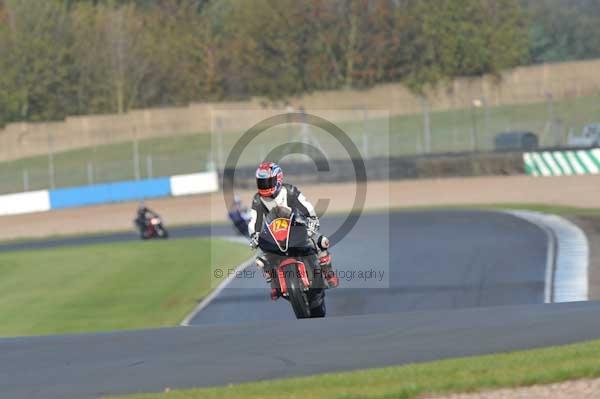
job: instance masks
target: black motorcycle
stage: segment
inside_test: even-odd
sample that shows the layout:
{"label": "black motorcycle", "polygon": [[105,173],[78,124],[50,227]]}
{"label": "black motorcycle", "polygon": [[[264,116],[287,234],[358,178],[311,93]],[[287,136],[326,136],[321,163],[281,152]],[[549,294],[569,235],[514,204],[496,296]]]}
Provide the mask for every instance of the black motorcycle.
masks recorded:
{"label": "black motorcycle", "polygon": [[307,218],[288,208],[276,207],[265,216],[258,243],[260,248],[265,252],[268,263],[265,267],[265,272],[271,274],[275,285],[283,298],[289,301],[298,319],[324,317],[326,312],[325,301],[325,290],[327,286],[321,272],[314,243],[309,239]]}

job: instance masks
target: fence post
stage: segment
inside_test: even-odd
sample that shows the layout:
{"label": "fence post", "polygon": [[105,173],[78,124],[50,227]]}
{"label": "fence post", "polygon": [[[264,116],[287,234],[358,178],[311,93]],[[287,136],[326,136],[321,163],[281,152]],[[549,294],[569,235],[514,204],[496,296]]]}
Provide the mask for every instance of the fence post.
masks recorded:
{"label": "fence post", "polygon": [[369,143],[367,134],[363,130],[362,137],[362,146],[363,158],[368,159],[369,157]]}
{"label": "fence post", "polygon": [[24,169],[23,172],[23,187],[25,192],[29,191],[30,184],[29,181],[29,173],[27,169]]}
{"label": "fence post", "polygon": [[489,128],[490,130],[490,110],[488,102],[486,98],[482,98],[482,104],[484,108],[484,130],[485,144],[483,145],[490,144],[493,142],[493,138],[492,140]]}
{"label": "fence post", "polygon": [[94,172],[93,163],[90,161],[88,161],[87,166],[87,171],[88,183],[89,185],[93,185],[94,183]]}
{"label": "fence post", "polygon": [[294,109],[291,104],[287,104],[286,107],[286,125],[288,137],[288,142],[293,142],[294,140],[294,130],[291,124],[291,118],[289,114],[293,113]]}
{"label": "fence post", "polygon": [[259,148],[259,162],[262,162],[266,160],[267,150],[267,149],[265,144],[261,144]]}
{"label": "fence post", "polygon": [[153,159],[151,154],[148,154],[146,158],[147,176],[149,178],[153,178]]}
{"label": "fence post", "polygon": [[224,153],[223,132],[222,127],[222,122],[220,117],[217,117],[216,122],[217,145],[218,157],[218,166],[219,170],[224,170],[225,166]]}
{"label": "fence post", "polygon": [[368,112],[366,106],[363,106],[362,111],[362,137],[363,157],[366,159],[370,158],[369,157],[369,141],[367,131],[367,126]]}
{"label": "fence post", "polygon": [[481,99],[474,99],[472,103],[471,111],[473,127],[472,136],[472,150],[475,152],[479,151],[479,136],[478,117],[477,113],[478,109],[483,105]]}
{"label": "fence post", "polygon": [[134,176],[135,180],[140,180],[141,177],[140,174],[139,150],[139,146],[137,134],[137,129],[134,125],[133,131],[134,135],[133,146],[133,160]]}
{"label": "fence post", "polygon": [[547,120],[546,127],[547,125],[550,132],[550,134],[554,133],[554,145],[558,147],[563,144],[563,134],[559,126],[560,125],[559,120],[555,117],[553,96],[550,92],[546,93],[548,121]]}
{"label": "fence post", "polygon": [[421,101],[423,110],[424,122],[424,153],[431,153],[431,137],[430,114],[430,108],[428,100],[425,96],[421,96]]}
{"label": "fence post", "polygon": [[47,135],[48,145],[48,171],[50,188],[53,189],[55,188],[55,171],[54,158],[53,143],[53,139],[52,135],[49,131]]}
{"label": "fence post", "polygon": [[[210,119],[211,147],[210,156],[215,158],[213,160],[216,164],[216,168],[220,169],[225,167],[224,162],[223,146],[222,127],[222,122],[220,116],[216,113],[212,107],[210,107]],[[215,142],[216,144],[216,150],[215,147]]]}

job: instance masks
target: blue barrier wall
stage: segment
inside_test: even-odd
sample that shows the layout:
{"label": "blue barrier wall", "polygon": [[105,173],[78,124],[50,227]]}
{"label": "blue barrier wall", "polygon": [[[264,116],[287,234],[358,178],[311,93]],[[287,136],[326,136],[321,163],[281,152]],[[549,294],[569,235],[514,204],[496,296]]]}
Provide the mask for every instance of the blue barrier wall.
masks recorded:
{"label": "blue barrier wall", "polygon": [[129,181],[88,186],[49,190],[51,209],[59,209],[109,203],[141,200],[147,198],[165,197],[171,195],[171,188],[170,177],[160,178],[137,181]]}
{"label": "blue barrier wall", "polygon": [[214,171],[135,181],[129,181],[58,189],[0,195],[0,215],[9,215],[49,211],[55,209],[60,209],[129,201],[137,201],[152,198],[212,193],[219,190],[219,183],[218,174]]}

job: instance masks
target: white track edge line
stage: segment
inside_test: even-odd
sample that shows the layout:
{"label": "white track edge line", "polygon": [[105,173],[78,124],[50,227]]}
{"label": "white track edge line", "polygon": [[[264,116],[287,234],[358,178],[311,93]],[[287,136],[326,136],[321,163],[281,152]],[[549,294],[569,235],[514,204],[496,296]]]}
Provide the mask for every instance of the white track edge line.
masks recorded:
{"label": "white track edge line", "polygon": [[191,321],[196,315],[210,304],[235,278],[237,274],[245,269],[251,265],[254,259],[253,257],[246,260],[242,263],[236,267],[236,269],[224,280],[190,312],[180,324],[180,326],[189,326]]}
{"label": "white track edge line", "polygon": [[[550,230],[556,240],[555,259],[555,264],[551,274],[551,285],[550,297],[552,303],[583,301],[589,300],[589,243],[587,237],[580,227],[565,218],[556,215],[530,211],[516,211],[506,210],[505,212],[520,218],[540,227],[546,231]],[[548,285],[548,264],[547,262],[546,279]],[[545,301],[549,298],[545,289]]]}
{"label": "white track edge line", "polygon": [[520,211],[504,210],[503,212],[511,215],[534,225],[544,231],[547,236],[548,244],[546,254],[545,279],[544,296],[544,303],[553,303],[553,279],[556,256],[556,238],[552,230],[546,225],[532,218],[525,216],[524,211]]}
{"label": "white track edge line", "polygon": [[[188,314],[180,324],[180,326],[189,326],[191,321],[196,315],[210,304],[214,299],[217,296],[231,283],[237,274],[251,265],[255,257],[251,257],[240,264],[236,267],[233,273],[232,273],[224,280],[207,296]],[[249,241],[242,237],[218,237],[227,241],[241,243],[246,243]]]}

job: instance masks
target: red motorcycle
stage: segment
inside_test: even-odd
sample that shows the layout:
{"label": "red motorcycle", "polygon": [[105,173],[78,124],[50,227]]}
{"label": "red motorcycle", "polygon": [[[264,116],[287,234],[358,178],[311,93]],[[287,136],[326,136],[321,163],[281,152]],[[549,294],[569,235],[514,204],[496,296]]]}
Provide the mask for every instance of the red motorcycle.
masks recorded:
{"label": "red motorcycle", "polygon": [[266,215],[259,237],[258,245],[265,253],[268,264],[265,267],[265,272],[270,273],[273,278],[274,286],[283,298],[289,301],[297,318],[305,318],[324,317],[326,312],[325,301],[325,290],[327,286],[322,274],[317,257],[316,246],[309,236],[307,219],[289,208],[276,207]]}
{"label": "red motorcycle", "polygon": [[136,219],[135,223],[139,230],[141,240],[156,239],[166,239],[170,236],[167,230],[164,226],[162,219],[158,216],[148,217],[143,219],[145,220]]}

